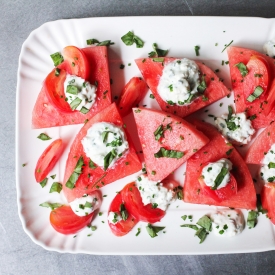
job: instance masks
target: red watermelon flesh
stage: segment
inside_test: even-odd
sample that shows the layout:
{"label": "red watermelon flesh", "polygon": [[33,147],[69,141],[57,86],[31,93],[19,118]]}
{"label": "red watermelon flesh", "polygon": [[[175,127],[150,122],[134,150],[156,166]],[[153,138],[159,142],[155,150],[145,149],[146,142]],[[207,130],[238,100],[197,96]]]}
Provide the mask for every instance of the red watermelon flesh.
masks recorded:
{"label": "red watermelon flesh", "polygon": [[247,152],[245,159],[246,163],[253,164],[261,164],[264,157],[264,153],[268,152],[273,144],[275,144],[275,123],[273,123],[265,129],[256,139],[250,147]]}
{"label": "red watermelon flesh", "polygon": [[[63,190],[66,197],[69,202],[85,194],[89,191],[97,189],[102,187],[117,180],[139,171],[142,167],[128,134],[126,133],[129,146],[129,151],[116,161],[116,163],[105,171],[100,167],[93,169],[89,168],[89,163],[90,159],[85,155],[81,141],[86,135],[88,130],[94,123],[101,122],[108,122],[118,126],[123,127],[123,122],[115,104],[113,103],[88,121],[81,129],[77,135],[72,145],[68,156],[63,184]],[[75,168],[77,162],[82,155],[84,162],[82,173],[79,177],[73,189],[67,188],[65,185]]]}
{"label": "red watermelon flesh", "polygon": [[265,108],[272,108],[268,104],[272,104],[271,99],[268,103],[266,96],[260,98],[254,101],[250,104],[245,103],[244,91],[248,84],[244,80],[238,68],[234,65],[241,62],[246,65],[249,61],[252,56],[256,55],[260,56],[265,59],[269,66],[271,78],[272,80],[275,76],[275,68],[274,59],[267,56],[256,51],[244,48],[236,47],[229,47],[227,51],[229,59],[230,72],[232,85],[232,90],[233,88],[236,107],[236,112],[242,112],[246,111],[248,117],[256,118],[252,120],[252,124],[255,129],[266,127],[275,119],[275,112],[274,108],[270,111],[268,115],[265,114]]}
{"label": "red watermelon flesh", "polygon": [[98,82],[97,91],[97,98],[95,103],[90,111],[86,115],[78,111],[72,112],[71,113],[63,112],[55,108],[50,102],[45,92],[45,87],[43,86],[39,94],[35,105],[33,110],[32,117],[32,127],[36,129],[37,128],[44,128],[58,126],[77,124],[84,123],[85,120],[90,118],[111,104],[111,95],[110,82],[108,62],[107,50],[107,46],[100,46],[96,47],[89,47],[82,49],[86,56],[89,62],[90,66],[90,76],[88,80],[91,84],[94,84],[96,80]]}
{"label": "red watermelon flesh", "polygon": [[[182,164],[190,157],[193,155],[195,150],[198,150],[204,146],[209,140],[205,135],[186,121],[176,116],[160,111],[143,108],[133,108],[136,123],[139,137],[144,156],[148,178],[155,181],[160,181],[165,178]],[[178,159],[166,157],[157,158],[153,155],[158,152],[162,147],[168,150],[173,150],[183,152],[184,156]],[[168,124],[168,129],[164,131],[164,136],[158,140],[155,139],[154,133],[161,124],[166,129]]]}
{"label": "red watermelon flesh", "polygon": [[217,75],[209,68],[200,62],[195,61],[198,66],[201,74],[206,76],[204,76],[207,87],[203,94],[208,100],[203,101],[202,96],[197,97],[192,103],[186,106],[176,106],[178,105],[171,106],[159,96],[157,89],[158,83],[163,71],[164,65],[177,59],[175,58],[164,58],[164,62],[157,62],[153,61],[153,58],[147,58],[145,59],[136,59],[135,61],[142,74],[144,79],[155,97],[162,110],[183,117],[187,116],[196,111],[224,97],[229,94],[229,90],[225,86],[219,79]]}
{"label": "red watermelon flesh", "polygon": [[[202,204],[249,209],[255,209],[256,205],[256,193],[251,175],[246,164],[236,149],[232,145],[227,143],[223,136],[218,132],[214,126],[204,122],[196,120],[194,123],[198,130],[202,131],[211,141],[195,154],[187,161],[186,174],[184,186],[184,201],[190,203]],[[237,189],[238,191],[236,195],[232,195],[229,199],[218,202],[213,199],[202,192],[201,191],[201,186],[198,179],[201,175],[200,173],[201,169],[200,168],[204,163],[216,161],[222,158],[227,158],[233,163],[233,168],[231,171],[236,180],[238,185]]]}

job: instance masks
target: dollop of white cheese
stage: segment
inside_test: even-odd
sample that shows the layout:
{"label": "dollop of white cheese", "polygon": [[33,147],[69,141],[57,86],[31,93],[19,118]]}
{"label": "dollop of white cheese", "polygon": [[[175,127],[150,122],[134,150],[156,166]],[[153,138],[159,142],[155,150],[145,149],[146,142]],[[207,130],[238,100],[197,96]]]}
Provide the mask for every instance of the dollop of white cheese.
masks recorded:
{"label": "dollop of white cheese", "polygon": [[161,182],[157,182],[149,180],[147,176],[142,175],[138,177],[136,181],[136,185],[141,195],[143,204],[146,205],[150,203],[152,203],[153,207],[162,209],[164,211],[166,210],[168,206],[171,202],[174,197],[174,192],[165,188]]}
{"label": "dollop of white cheese", "polygon": [[87,132],[87,135],[81,140],[83,147],[84,151],[89,158],[100,167],[104,167],[107,161],[108,167],[113,166],[118,159],[128,150],[129,146],[124,131],[119,127],[113,124],[105,122],[100,122],[92,125]]}
{"label": "dollop of white cheese", "polygon": [[93,105],[95,103],[97,86],[91,84],[80,77],[73,75],[67,74],[64,84],[64,90],[67,102],[69,103],[72,110],[77,110],[82,112],[83,113],[87,113]]}
{"label": "dollop of white cheese", "polygon": [[262,179],[267,183],[268,182],[275,182],[275,168],[272,168],[272,167],[275,163],[275,144],[273,144],[268,152],[266,152],[262,161],[262,165],[263,164],[260,170],[260,174]]}
{"label": "dollop of white cheese", "polygon": [[274,41],[275,39],[268,41],[264,44],[263,49],[264,53],[273,58],[275,57],[275,41]]}
{"label": "dollop of white cheese", "polygon": [[241,233],[243,231],[244,227],[244,219],[243,215],[240,211],[236,210],[222,210],[224,211],[219,211],[210,215],[210,219],[212,220],[212,229],[215,233],[216,234],[223,237],[231,237]]}
{"label": "dollop of white cheese", "polygon": [[109,212],[108,217],[108,222],[114,224],[115,224],[122,220],[122,219],[119,213],[113,212]]}
{"label": "dollop of white cheese", "polygon": [[160,78],[159,83],[157,89],[160,96],[165,101],[169,104],[184,105],[188,105],[192,103],[192,100],[194,100],[198,92],[197,89],[200,84],[200,74],[198,65],[193,61],[186,58],[182,59],[178,59],[168,63],[164,67],[162,75]]}
{"label": "dollop of white cheese", "polygon": [[230,176],[229,171],[232,170],[232,164],[230,160],[223,158],[215,162],[209,163],[209,164],[205,166],[202,170],[202,176],[205,184],[210,187],[214,187],[215,185],[215,180],[222,170],[222,168],[226,168],[228,171],[224,176],[221,183],[217,188],[218,189],[225,187],[228,183],[230,179]]}
{"label": "dollop of white cheese", "polygon": [[97,209],[99,204],[98,199],[94,196],[85,194],[81,197],[76,199],[69,203],[71,208],[76,215],[81,216],[86,216],[90,214],[96,209]]}
{"label": "dollop of white cheese", "polygon": [[[215,124],[216,124],[220,132],[229,140],[233,143],[242,144],[246,144],[250,142],[251,138],[255,132],[255,130],[252,126],[251,121],[246,118],[246,114],[244,113],[239,113],[235,114],[232,114],[229,124],[231,126],[229,130],[227,123],[228,116],[227,115],[223,115],[215,120]],[[234,124],[236,125],[233,124],[233,128],[231,123],[236,123]]]}

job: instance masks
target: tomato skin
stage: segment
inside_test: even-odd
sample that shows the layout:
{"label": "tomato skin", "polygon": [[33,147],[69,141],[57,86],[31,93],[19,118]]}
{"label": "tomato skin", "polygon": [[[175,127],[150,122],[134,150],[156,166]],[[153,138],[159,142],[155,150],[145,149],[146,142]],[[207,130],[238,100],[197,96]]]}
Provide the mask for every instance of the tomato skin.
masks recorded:
{"label": "tomato skin", "polygon": [[69,74],[78,76],[86,80],[89,78],[90,74],[90,68],[89,63],[87,58],[82,50],[74,46],[68,46],[64,48],[62,52],[65,64],[63,66],[65,65],[66,69]]}
{"label": "tomato skin", "polygon": [[[115,224],[111,223],[108,221],[109,226],[113,234],[117,236],[123,236],[125,235],[132,230],[132,229],[139,221],[138,217],[133,215],[133,213],[130,213],[126,207],[127,213],[128,211],[128,216],[127,220],[122,220],[118,222]],[[122,200],[122,196],[121,194],[125,188],[121,191],[121,192],[117,194],[111,203],[108,212],[108,216],[110,212],[119,212],[120,208],[120,205],[125,202]]]}
{"label": "tomato skin", "polygon": [[49,173],[53,168],[59,159],[62,153],[64,148],[63,144],[62,139],[58,139],[54,141],[47,147],[39,158],[35,169],[35,178],[37,182],[40,182],[46,178]]}
{"label": "tomato skin", "polygon": [[130,79],[130,80],[126,85],[123,90],[118,104],[118,108],[120,112],[121,116],[125,116],[131,112],[132,107],[135,107],[141,100],[144,96],[148,89],[147,85],[141,78],[137,77],[134,77]]}
{"label": "tomato skin", "polygon": [[[248,73],[244,78],[245,84],[244,95],[245,103],[248,104],[248,105],[254,103],[252,102],[247,101],[247,99],[254,91],[257,86],[258,86],[262,87],[264,91],[263,92],[257,100],[261,99],[266,96],[266,92],[269,86],[270,78],[270,71],[269,66],[267,62],[262,56],[258,55],[252,55],[250,59],[248,63],[247,62]],[[261,75],[261,77],[255,77],[255,75]]]}
{"label": "tomato skin", "polygon": [[139,191],[134,182],[133,182],[126,185],[123,190],[125,190],[121,193],[122,195],[122,199],[125,203],[125,206],[129,213],[130,213],[135,216],[138,216],[140,221],[148,222],[150,223],[154,223],[159,221],[164,217],[165,213],[166,212],[158,208],[153,208],[151,203],[144,206],[144,205],[142,201],[142,198]]}
{"label": "tomato skin", "polygon": [[275,183],[268,183],[263,186],[261,193],[261,200],[263,209],[267,210],[268,211],[267,215],[270,219],[273,224],[275,225]]}
{"label": "tomato skin", "polygon": [[52,104],[59,110],[63,112],[71,113],[73,112],[70,107],[69,103],[64,99],[66,98],[64,90],[64,83],[66,78],[67,72],[63,69],[60,70],[60,72],[59,76],[55,76],[55,70],[57,69],[53,69],[51,73],[49,73],[44,82],[46,94],[51,104]]}

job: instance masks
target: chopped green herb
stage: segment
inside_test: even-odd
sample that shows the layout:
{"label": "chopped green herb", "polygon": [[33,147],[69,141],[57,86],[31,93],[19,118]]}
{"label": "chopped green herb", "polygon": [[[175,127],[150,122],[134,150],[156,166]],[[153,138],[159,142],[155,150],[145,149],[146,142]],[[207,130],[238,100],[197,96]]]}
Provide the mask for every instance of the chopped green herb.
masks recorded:
{"label": "chopped green herb", "polygon": [[42,202],[39,206],[48,208],[52,208],[50,209],[53,210],[62,206],[62,204],[58,203],[53,203],[45,202],[43,204]]}
{"label": "chopped green herb", "polygon": [[64,60],[63,56],[58,52],[55,53],[50,55],[51,58],[53,62],[55,67],[62,63]]}
{"label": "chopped green herb", "polygon": [[52,139],[47,135],[48,134],[42,133],[40,134],[39,135],[37,138],[43,140],[43,141]]}
{"label": "chopped green herb", "polygon": [[53,179],[55,179],[56,175],[57,174],[49,176]]}
{"label": "chopped green herb", "polygon": [[250,229],[255,227],[257,223],[258,212],[252,210],[248,212],[247,223],[248,228]]}
{"label": "chopped green herb", "polygon": [[89,168],[94,169],[97,167],[94,162],[90,159],[89,162]]}
{"label": "chopped green herb", "polygon": [[120,204],[119,210],[122,218],[125,222],[128,218],[128,212],[125,207],[124,203]]}
{"label": "chopped green herb", "polygon": [[207,235],[209,234],[206,230],[205,228],[200,228],[200,230],[199,228],[195,234],[195,236],[197,236],[200,240],[200,244],[205,240]]}
{"label": "chopped green herb", "polygon": [[261,198],[260,194],[257,194],[257,209],[259,213],[266,214],[267,212],[267,210],[266,210],[262,207]]}
{"label": "chopped green herb", "polygon": [[152,48],[153,46],[153,51],[148,54],[148,55],[150,58],[155,57],[162,57],[166,56],[166,55],[168,52],[168,50],[163,50],[158,48],[157,43],[153,43]]}
{"label": "chopped green herb", "polygon": [[156,203],[152,203],[152,208],[154,209],[158,207],[158,204]]}
{"label": "chopped green herb", "polygon": [[156,171],[153,170],[151,173],[152,175],[156,175]]}
{"label": "chopped green herb", "polygon": [[104,170],[106,171],[107,169],[110,165],[117,155],[117,151],[114,149],[112,149],[104,158]]}
{"label": "chopped green herb", "polygon": [[220,172],[217,176],[214,182],[214,186],[210,188],[213,190],[216,190],[218,187],[222,182],[224,178],[228,172],[228,169],[224,167],[223,167]]}
{"label": "chopped green herb", "polygon": [[86,40],[87,45],[91,45],[99,43],[99,41],[98,40],[93,38],[94,39],[90,39]]}
{"label": "chopped green herb", "polygon": [[208,231],[211,231],[212,227],[212,222],[210,218],[207,216],[205,215],[199,219],[197,223],[199,225],[204,228]]}
{"label": "chopped green herb", "polygon": [[262,87],[261,86],[257,86],[252,94],[247,97],[247,101],[252,102],[258,98],[260,97],[260,96],[264,91]]}
{"label": "chopped green herb", "polygon": [[238,68],[242,76],[244,77],[248,74],[248,70],[245,64],[241,62],[234,65],[234,66]]}
{"label": "chopped green herb", "polygon": [[91,110],[86,108],[87,107],[82,106],[80,110],[81,113],[86,114]]}
{"label": "chopped green herb", "polygon": [[181,226],[181,227],[185,227],[193,229],[197,231],[199,229],[196,225],[192,224],[184,224],[182,225]]}
{"label": "chopped green herb", "polygon": [[255,119],[256,119],[257,115],[256,117],[256,114],[253,115],[248,118],[251,120],[251,121]]}
{"label": "chopped green herb", "polygon": [[23,162],[22,167],[24,167],[28,164],[24,163]]}
{"label": "chopped green herb", "polygon": [[138,228],[136,229],[138,230],[135,236],[138,236],[140,234],[141,230],[142,229]]}
{"label": "chopped green herb", "polygon": [[200,48],[197,44],[194,48],[195,50],[196,56],[199,56],[199,52]]}
{"label": "chopped green herb", "polygon": [[53,193],[54,192],[60,193],[62,189],[62,184],[58,182],[54,182],[51,187],[49,193]]}
{"label": "chopped green herb", "polygon": [[162,57],[158,57],[160,58],[153,58],[152,60],[155,62],[164,62],[164,58]]}
{"label": "chopped green herb", "polygon": [[225,49],[230,46],[233,42],[233,39],[228,45],[227,43],[222,51],[223,53]]}
{"label": "chopped green herb", "polygon": [[154,99],[156,97],[152,94],[151,94],[148,96],[152,99]]}
{"label": "chopped green herb", "polygon": [[230,155],[234,149],[233,148],[229,149],[227,152],[226,150],[226,155]]}
{"label": "chopped green herb", "polygon": [[268,168],[271,169],[271,168],[275,168],[275,163],[273,162],[271,162],[268,164]]}
{"label": "chopped green herb", "polygon": [[155,158],[159,158],[163,157],[172,158],[180,159],[181,158],[184,156],[184,152],[182,152],[174,150],[168,150],[162,147],[161,147],[158,152],[154,154]]}
{"label": "chopped green herb", "polygon": [[148,224],[146,227],[146,229],[149,235],[153,238],[157,236],[159,235],[157,233],[163,230],[166,227],[154,226],[149,223]]}
{"label": "chopped green herb", "polygon": [[121,39],[124,43],[125,45],[130,46],[134,44],[135,43],[137,48],[142,48],[144,45],[144,43],[138,36],[134,35],[134,33],[130,31],[129,32],[125,34],[125,35],[121,37]]}
{"label": "chopped green herb", "polygon": [[185,221],[187,217],[187,215],[183,215],[181,218]]}
{"label": "chopped green herb", "polygon": [[60,71],[62,71],[58,68],[56,68],[55,71],[55,76],[59,76],[60,75]]}
{"label": "chopped green herb", "polygon": [[79,106],[82,101],[80,98],[76,97],[70,104],[71,109],[74,110]]}
{"label": "chopped green herb", "polygon": [[77,162],[75,168],[73,172],[68,180],[65,185],[69,188],[72,189],[74,188],[75,184],[79,177],[82,172],[82,168],[84,164],[84,161],[82,156],[81,155]]}
{"label": "chopped green herb", "polygon": [[41,187],[44,188],[47,183],[48,179],[49,178],[46,178],[40,182]]}

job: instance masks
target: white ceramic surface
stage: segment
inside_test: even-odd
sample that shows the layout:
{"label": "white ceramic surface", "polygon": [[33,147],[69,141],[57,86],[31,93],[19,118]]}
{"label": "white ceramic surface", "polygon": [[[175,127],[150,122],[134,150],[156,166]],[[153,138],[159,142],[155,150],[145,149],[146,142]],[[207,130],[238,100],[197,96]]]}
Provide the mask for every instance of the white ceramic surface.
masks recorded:
{"label": "white ceramic surface", "polygon": [[[153,239],[146,232],[146,224],[141,222],[127,235],[123,237],[115,237],[109,229],[107,222],[107,215],[108,207],[115,194],[127,183],[134,179],[135,175],[131,176],[102,188],[102,193],[108,195],[103,201],[101,211],[104,215],[96,217],[92,224],[98,227],[93,233],[87,227],[75,236],[71,235],[66,236],[58,233],[52,228],[49,222],[49,209],[38,206],[45,201],[66,203],[63,194],[48,193],[53,180],[49,180],[48,185],[42,189],[40,185],[35,182],[34,171],[37,159],[51,141],[42,141],[36,138],[42,132],[46,133],[54,139],[62,137],[67,145],[64,153],[58,164],[50,174],[57,174],[55,181],[62,181],[66,160],[70,145],[81,125],[67,126],[36,130],[31,128],[31,116],[32,110],[44,79],[53,67],[50,54],[61,50],[68,45],[74,45],[80,47],[86,47],[86,39],[95,38],[101,41],[109,39],[116,43],[109,48],[110,66],[110,73],[113,80],[112,91],[114,95],[118,95],[127,81],[134,76],[141,76],[134,62],[136,58],[146,57],[152,49],[152,45],[155,41],[161,49],[169,49],[169,56],[190,58],[203,61],[214,70],[220,68],[219,76],[223,78],[226,85],[230,87],[228,66],[222,66],[220,61],[228,59],[225,51],[221,53],[225,45],[234,40],[233,45],[247,47],[262,51],[262,46],[264,42],[275,37],[274,19],[221,17],[127,17],[111,18],[96,18],[61,20],[47,23],[32,32],[23,45],[19,60],[17,93],[16,138],[16,165],[18,210],[24,229],[34,242],[49,250],[63,252],[97,254],[211,254],[265,251],[274,249],[274,227],[264,215],[259,216],[257,227],[253,229],[245,228],[242,234],[233,238],[225,239],[210,233],[204,243],[200,244],[192,229],[183,228],[179,225],[189,222],[181,219],[182,214],[193,215],[193,224],[203,215],[215,211],[216,207],[188,204],[178,200],[170,206],[166,215],[158,225],[166,226],[165,232]],[[208,114],[222,114],[233,101],[232,97],[226,98],[196,113],[197,116],[213,123]],[[146,42],[142,49],[124,45],[120,37],[131,30]],[[133,127],[133,118],[130,114],[125,120],[137,147],[136,131]],[[150,90],[141,104],[145,104],[149,107],[158,108],[156,101],[149,98]],[[185,169],[184,165],[175,172],[174,177],[183,185],[183,176]],[[200,46],[200,56],[196,57],[194,49],[195,44]],[[141,228],[141,234],[136,238],[137,228]],[[120,64],[125,64],[125,69],[119,69]],[[248,211],[243,211],[246,219]],[[22,167],[23,162],[28,165]],[[210,110],[206,114],[205,109]],[[242,153],[246,150],[244,146]],[[218,105],[222,102],[223,106]],[[86,236],[91,233],[90,237]]]}

